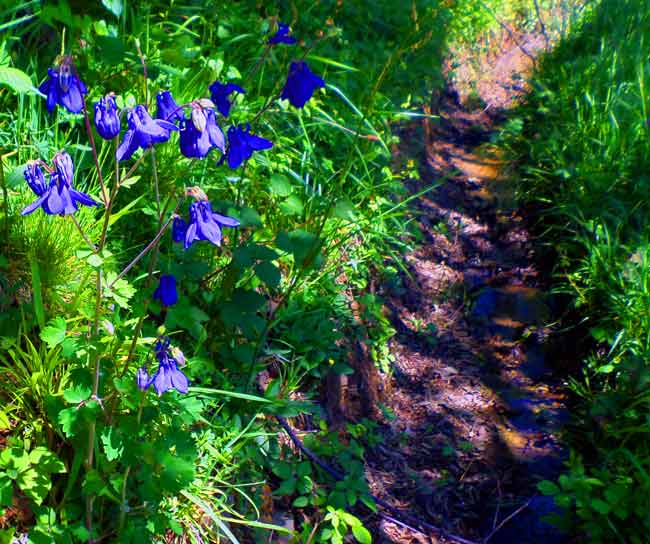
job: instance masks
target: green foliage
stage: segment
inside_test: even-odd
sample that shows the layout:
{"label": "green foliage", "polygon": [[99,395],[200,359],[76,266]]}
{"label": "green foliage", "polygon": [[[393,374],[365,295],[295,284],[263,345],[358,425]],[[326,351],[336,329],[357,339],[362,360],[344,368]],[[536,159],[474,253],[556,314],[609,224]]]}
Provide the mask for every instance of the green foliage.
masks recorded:
{"label": "green foliage", "polygon": [[[415,1],[410,10],[395,10],[392,1],[382,0],[370,12],[358,3],[298,2],[294,12],[283,12],[284,6],[249,1],[206,5],[158,1],[146,4],[108,0],[78,9],[76,1],[51,3],[28,2],[1,11],[0,86],[0,130],[2,203],[0,225],[6,232],[0,247],[0,363],[2,372],[0,425],[29,440],[8,450],[12,456],[55,451],[66,471],[36,469],[31,488],[13,476],[3,479],[2,501],[20,489],[30,498],[36,525],[18,528],[34,542],[82,542],[98,538],[137,542],[174,538],[196,541],[266,541],[265,530],[284,531],[261,519],[263,480],[283,477],[285,488],[273,495],[318,521],[321,541],[341,542],[350,532],[361,543],[369,542],[369,533],[347,509],[368,501],[359,436],[345,444],[325,431],[311,447],[349,471],[345,482],[332,482],[320,470],[301,460],[294,471],[261,415],[313,413],[320,379],[330,372],[348,372],[346,338],[378,342],[372,357],[385,369],[388,363],[387,342],[393,333],[377,297],[365,297],[370,274],[391,259],[398,263],[409,238],[402,174],[391,171],[391,123],[403,113],[399,110],[422,100],[439,77],[447,12],[435,2]],[[229,123],[253,123],[253,132],[273,140],[274,149],[255,155],[236,171],[217,164],[215,152],[202,161],[181,158],[176,138],[114,168],[114,146],[95,135],[96,164],[83,117],[57,108],[51,116],[35,89],[60,54],[71,54],[75,69],[88,87],[87,105],[112,91],[120,109],[151,101],[158,90],[169,89],[180,104],[208,96],[207,86],[216,79],[242,84],[248,92],[235,98]],[[105,203],[102,181],[111,197],[110,206],[80,209],[73,218],[19,213],[33,198],[22,177],[29,160],[49,161],[61,148],[71,154],[75,166],[74,187]],[[186,188],[200,185],[217,212],[238,218],[241,227],[227,231],[220,250],[202,241],[185,250],[171,242],[162,228],[175,212],[187,217]],[[135,372],[156,367],[154,345],[165,334],[188,363],[181,369],[193,385],[185,396],[171,390],[159,396],[138,389]],[[290,61],[303,56],[328,85],[299,110],[276,98]],[[172,273],[179,283],[179,302],[168,308],[152,298],[157,278]],[[264,49],[278,19],[289,22],[303,45]],[[272,378],[262,397],[253,388],[265,374]],[[365,311],[360,322],[351,311],[355,299],[362,299]],[[304,401],[290,401],[299,389]]]}
{"label": "green foliage", "polygon": [[528,101],[506,127],[503,139],[521,166],[520,197],[543,211],[539,228],[557,256],[556,274],[558,290],[571,296],[571,314],[582,318],[588,327],[588,341],[595,349],[585,362],[583,379],[574,379],[572,386],[584,402],[576,412],[579,431],[574,440],[576,452],[558,486],[547,481],[540,489],[573,513],[579,527],[586,531],[591,542],[643,542],[648,539],[647,466],[650,461],[648,412],[650,395],[649,246],[649,236],[647,174],[649,166],[647,90],[650,80],[647,31],[650,20],[650,8],[646,2],[626,0],[614,2],[604,1],[594,5],[575,32],[562,41],[554,52],[542,58],[533,81],[533,91]]}

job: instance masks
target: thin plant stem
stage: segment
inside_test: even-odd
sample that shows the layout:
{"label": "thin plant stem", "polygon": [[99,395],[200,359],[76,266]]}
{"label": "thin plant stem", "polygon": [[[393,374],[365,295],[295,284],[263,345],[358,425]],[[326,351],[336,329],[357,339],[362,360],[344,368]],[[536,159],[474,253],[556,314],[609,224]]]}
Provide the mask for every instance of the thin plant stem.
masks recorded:
{"label": "thin plant stem", "polygon": [[70,217],[71,217],[74,224],[84,240],[86,242],[93,252],[97,252],[97,248],[87,235],[83,230],[76,217],[73,213]]}
{"label": "thin plant stem", "polygon": [[[118,533],[121,533],[124,527],[126,516],[126,496],[128,480],[131,469],[131,465],[128,465],[125,470],[121,490],[121,506],[118,525]],[[146,392],[142,391],[137,416],[137,426],[140,426],[146,396]]]}
{"label": "thin plant stem", "polygon": [[113,287],[118,280],[119,280],[131,270],[153,247],[157,245],[163,235],[173,220],[175,212],[177,211],[184,199],[179,199],[179,201],[174,211],[174,212],[160,229],[152,241],[128,264],[108,286],[109,289]]}
{"label": "thin plant stem", "polygon": [[162,217],[160,201],[159,182],[154,148],[152,146],[151,150],[152,168],[156,201],[157,208],[158,224],[160,229],[162,222]]}
{"label": "thin plant stem", "polygon": [[104,204],[107,205],[108,201],[108,196],[101,169],[98,158],[97,150],[86,105],[85,98],[83,101],[83,111],[86,129],[89,139],[99,181],[101,189]]}

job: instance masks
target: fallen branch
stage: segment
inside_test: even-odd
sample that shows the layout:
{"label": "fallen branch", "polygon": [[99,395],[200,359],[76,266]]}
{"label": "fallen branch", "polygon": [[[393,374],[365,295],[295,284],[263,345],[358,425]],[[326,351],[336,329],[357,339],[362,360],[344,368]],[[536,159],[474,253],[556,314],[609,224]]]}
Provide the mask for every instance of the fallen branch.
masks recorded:
{"label": "fallen branch", "polygon": [[[382,513],[378,514],[388,521],[394,522],[408,529],[419,533],[428,536],[426,533],[412,526],[413,525],[418,526],[434,534],[438,537],[441,536],[451,541],[461,544],[480,544],[466,539],[457,535],[450,533],[439,527],[430,524],[413,515],[401,511],[373,494],[369,494],[376,504],[381,507],[390,512],[394,518]],[[338,481],[345,479],[345,474],[327,463],[321,459],[307,447],[303,443],[290,426],[284,417],[275,415],[277,420],[294,444],[308,459],[321,468],[334,479]],[[508,521],[512,515],[501,523],[497,530]]]}
{"label": "fallen branch", "polygon": [[498,524],[481,542],[481,544],[485,544],[506,524],[510,521],[517,515],[529,506],[532,500],[532,498],[513,512]]}

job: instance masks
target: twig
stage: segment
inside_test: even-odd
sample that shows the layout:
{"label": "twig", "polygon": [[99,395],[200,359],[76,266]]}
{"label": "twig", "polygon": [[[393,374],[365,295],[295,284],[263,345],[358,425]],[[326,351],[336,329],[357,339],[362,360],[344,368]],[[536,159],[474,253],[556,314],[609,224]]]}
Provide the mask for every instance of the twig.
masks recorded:
{"label": "twig", "polygon": [[[415,525],[434,533],[438,536],[442,536],[459,544],[478,544],[478,543],[450,533],[441,528],[430,524],[420,519],[415,516],[401,511],[373,494],[369,494],[376,504],[389,511],[397,520],[380,513],[381,516],[390,521],[398,521],[401,525],[410,529],[414,529],[410,524]],[[276,415],[277,420],[297,448],[311,461],[320,467],[335,480],[343,480],[346,475],[325,462],[304,445],[300,439],[289,425],[284,417]],[[508,521],[508,517],[502,524]],[[417,529],[417,532],[423,533]]]}
{"label": "twig", "polygon": [[[116,282],[126,275],[132,267],[150,251],[159,241],[174,219],[174,214],[172,214],[165,224],[161,227],[159,231],[151,242],[128,264],[116,277],[108,286],[108,290],[114,286]],[[180,199],[174,212],[179,208],[184,199]]]}
{"label": "twig", "polygon": [[529,506],[533,499],[532,497],[524,504],[517,509],[498,524],[481,542],[481,544],[485,544],[506,524],[510,521],[517,515]]}
{"label": "twig", "polygon": [[545,24],[541,15],[541,11],[540,9],[538,0],[534,0],[534,5],[537,17],[539,21],[540,25],[541,32],[545,39],[547,50],[550,46],[550,39],[547,33]]}

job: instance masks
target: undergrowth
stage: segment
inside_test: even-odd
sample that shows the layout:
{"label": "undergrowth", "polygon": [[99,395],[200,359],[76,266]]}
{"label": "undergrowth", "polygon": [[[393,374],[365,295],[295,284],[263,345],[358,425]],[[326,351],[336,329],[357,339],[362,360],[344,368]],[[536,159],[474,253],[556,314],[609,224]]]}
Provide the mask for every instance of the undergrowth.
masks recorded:
{"label": "undergrowth", "polygon": [[566,470],[557,483],[544,482],[540,488],[555,499],[591,542],[647,543],[650,532],[650,480],[647,473],[650,466],[650,203],[648,188],[650,162],[648,86],[650,82],[649,4],[638,0],[604,0],[594,5],[580,27],[559,43],[555,50],[542,58],[532,81],[532,92],[526,104],[510,118],[503,139],[519,166],[521,199],[542,213],[538,226],[541,238],[556,252],[556,290],[568,294],[573,302],[571,314],[578,317],[590,336],[584,341],[593,348],[584,362],[582,375],[573,378],[572,387],[582,400],[570,438],[574,447]]}

